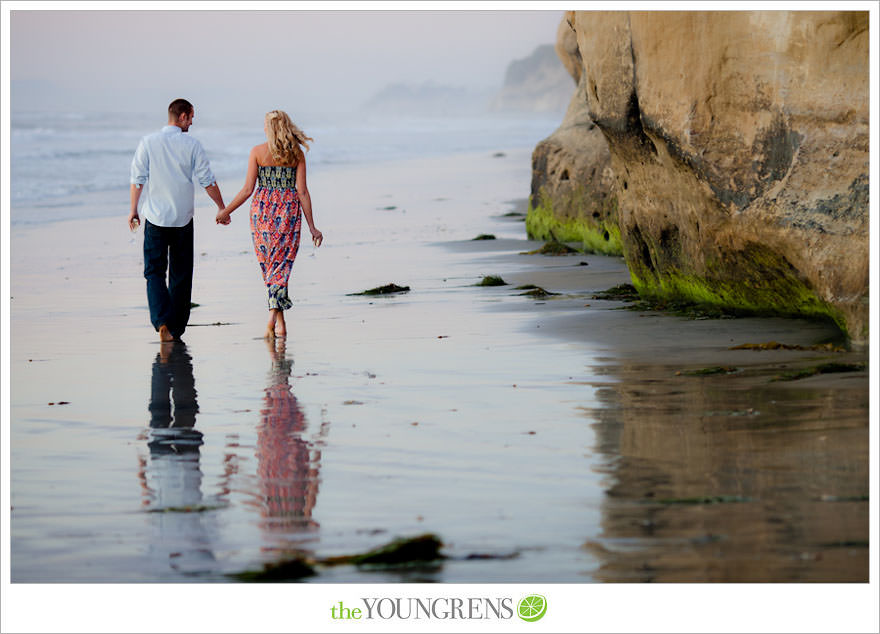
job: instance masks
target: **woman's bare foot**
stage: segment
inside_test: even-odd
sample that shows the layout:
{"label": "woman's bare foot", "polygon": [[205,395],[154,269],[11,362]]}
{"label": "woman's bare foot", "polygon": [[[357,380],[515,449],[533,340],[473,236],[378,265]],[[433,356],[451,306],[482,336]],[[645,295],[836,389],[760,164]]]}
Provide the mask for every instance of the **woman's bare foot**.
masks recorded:
{"label": "woman's bare foot", "polygon": [[268,322],[264,338],[269,339],[274,339],[277,334],[277,320],[279,315],[282,315],[282,322],[283,320],[283,316],[280,310],[274,309],[270,309]]}
{"label": "woman's bare foot", "polygon": [[286,337],[287,332],[286,329],[286,324],[283,312],[279,311],[276,321],[274,330],[276,337]]}

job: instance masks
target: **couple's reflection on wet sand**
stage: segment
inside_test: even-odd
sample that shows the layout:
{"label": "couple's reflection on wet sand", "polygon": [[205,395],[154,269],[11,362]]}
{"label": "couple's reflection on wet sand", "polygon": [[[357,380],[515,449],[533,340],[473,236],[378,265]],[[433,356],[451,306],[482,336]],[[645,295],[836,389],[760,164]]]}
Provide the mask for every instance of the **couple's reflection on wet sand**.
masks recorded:
{"label": "couple's reflection on wet sand", "polygon": [[[319,486],[320,442],[314,443],[306,439],[307,424],[304,412],[293,393],[290,385],[293,363],[286,350],[286,339],[266,339],[271,362],[257,430],[257,448],[259,493],[253,503],[260,509],[260,528],[270,536],[276,536],[282,539],[317,529],[318,525],[312,517]],[[319,430],[319,437],[324,437],[328,426],[324,423]]]}
{"label": "couple's reflection on wet sand", "polygon": [[239,473],[239,464],[248,464],[249,456],[240,456],[238,442],[227,445],[218,494],[209,496],[204,495],[201,453],[206,438],[195,426],[199,409],[191,356],[185,344],[179,342],[162,344],[152,363],[149,404],[149,428],[142,438],[147,444],[149,455],[140,457],[139,477],[142,483],[142,506],[156,518],[153,523],[156,533],[149,546],[158,574],[209,575],[218,571],[214,544],[219,543],[216,515],[230,504],[230,494],[241,494],[247,507],[255,510],[262,535],[260,544],[248,544],[265,554],[298,549],[297,544],[319,526],[311,517],[318,493],[321,440],[327,432],[328,423],[321,424],[316,441],[305,439],[308,421],[290,386],[293,361],[287,354],[285,340],[267,340],[270,366],[256,430],[256,478]]}

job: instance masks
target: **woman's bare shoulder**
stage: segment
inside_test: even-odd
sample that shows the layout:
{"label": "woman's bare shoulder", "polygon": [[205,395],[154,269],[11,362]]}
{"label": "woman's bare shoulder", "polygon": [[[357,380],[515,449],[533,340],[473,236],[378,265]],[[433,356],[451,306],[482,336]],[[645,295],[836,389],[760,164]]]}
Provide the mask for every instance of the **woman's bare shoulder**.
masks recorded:
{"label": "woman's bare shoulder", "polygon": [[258,165],[263,166],[274,167],[278,166],[283,167],[289,167],[296,168],[299,162],[296,162],[290,165],[284,164],[279,164],[272,155],[267,142],[256,146],[252,150],[252,155],[256,158]]}

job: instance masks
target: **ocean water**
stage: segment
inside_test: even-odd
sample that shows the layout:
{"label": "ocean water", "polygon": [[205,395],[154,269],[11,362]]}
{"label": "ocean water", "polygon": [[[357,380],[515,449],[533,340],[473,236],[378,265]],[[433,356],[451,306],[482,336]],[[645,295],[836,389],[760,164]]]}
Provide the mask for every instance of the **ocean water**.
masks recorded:
{"label": "ocean water", "polygon": [[[130,162],[140,138],[164,126],[163,117],[153,114],[58,112],[14,112],[11,116],[11,224],[30,224],[120,213],[117,205],[84,205],[84,196],[98,196],[127,206]],[[558,117],[543,116],[403,117],[386,118],[346,115],[309,117],[297,122],[314,141],[308,156],[311,171],[341,167],[461,153],[484,152],[516,148],[531,148],[558,126]],[[261,115],[198,116],[189,134],[201,141],[219,181],[243,182],[249,148],[265,141]]]}

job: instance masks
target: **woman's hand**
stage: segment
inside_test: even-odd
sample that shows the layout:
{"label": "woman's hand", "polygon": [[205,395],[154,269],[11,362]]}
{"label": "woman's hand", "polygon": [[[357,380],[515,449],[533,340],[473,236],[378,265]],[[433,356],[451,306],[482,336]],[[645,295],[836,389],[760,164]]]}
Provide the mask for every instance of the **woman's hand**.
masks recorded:
{"label": "woman's hand", "polygon": [[321,232],[316,228],[310,229],[313,243],[316,247],[320,247],[323,241],[323,236]]}
{"label": "woman's hand", "polygon": [[217,224],[228,225],[231,221],[231,212],[226,211],[226,207],[221,209],[219,209],[215,220]]}

